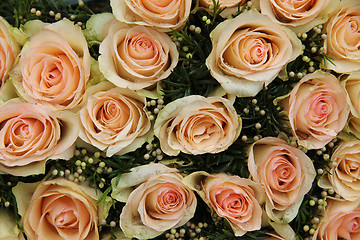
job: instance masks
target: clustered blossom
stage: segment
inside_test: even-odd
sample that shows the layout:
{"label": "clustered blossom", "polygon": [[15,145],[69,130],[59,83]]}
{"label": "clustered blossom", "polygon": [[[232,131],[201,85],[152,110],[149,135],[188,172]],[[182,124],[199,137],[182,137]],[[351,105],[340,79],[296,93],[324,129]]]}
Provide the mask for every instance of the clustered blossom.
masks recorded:
{"label": "clustered blossom", "polygon": [[[314,184],[333,190],[339,197],[328,200],[317,226],[311,234],[312,240],[349,239],[360,239],[360,140],[360,121],[360,3],[355,0],[251,0],[219,0],[220,6],[228,8],[219,16],[227,18],[210,32],[212,47],[210,54],[203,59],[209,73],[221,86],[208,96],[188,95],[151,110],[156,98],[164,103],[161,89],[182,58],[176,41],[170,35],[171,31],[186,29],[193,0],[109,0],[113,13],[95,15],[89,20],[85,31],[68,19],[63,19],[51,24],[37,20],[29,21],[15,34],[12,26],[0,16],[0,173],[23,177],[46,174],[48,160],[69,160],[76,155],[76,145],[98,150],[108,157],[130,153],[150,143],[157,137],[158,150],[168,159],[157,158],[160,162],[133,167],[111,179],[111,197],[103,195],[86,181],[69,181],[62,177],[51,179],[50,174],[37,183],[19,183],[13,189],[22,228],[27,239],[100,239],[100,225],[105,224],[112,200],[120,202],[124,205],[118,217],[121,237],[144,239],[154,238],[171,229],[181,227],[194,217],[200,198],[214,215],[227,220],[237,238],[270,225],[276,233],[268,232],[269,239],[295,239],[295,234],[289,224],[295,218],[304,199]],[[246,136],[238,138],[245,127],[234,102],[236,98],[253,97],[278,77],[287,81],[287,65],[305,53],[299,36],[320,24],[327,33],[320,36],[324,41],[322,54],[329,56],[320,65],[321,70],[311,71],[295,83],[289,93],[276,99],[288,119],[293,142],[273,137],[261,136],[248,142]],[[246,151],[248,178],[236,174],[180,171],[176,166],[185,164],[182,156],[220,154],[241,141],[249,146]],[[307,149],[320,151],[337,137],[341,138],[329,157],[328,172],[316,171],[313,163],[306,153]],[[214,12],[213,0],[198,0],[196,8],[204,8],[210,15]],[[99,45],[98,61],[90,55],[88,41]],[[18,238],[20,231],[0,232],[0,237]],[[8,212],[0,208],[0,216],[10,220]],[[16,34],[22,37],[22,41],[17,42]],[[18,96],[13,99],[6,99],[13,94]],[[323,175],[315,182],[317,173]],[[239,10],[246,4],[246,11]]]}

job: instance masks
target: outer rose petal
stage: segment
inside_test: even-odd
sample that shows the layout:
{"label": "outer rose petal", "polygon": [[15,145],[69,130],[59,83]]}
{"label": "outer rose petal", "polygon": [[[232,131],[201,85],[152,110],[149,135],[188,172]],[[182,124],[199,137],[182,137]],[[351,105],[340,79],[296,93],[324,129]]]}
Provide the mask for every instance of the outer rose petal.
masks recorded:
{"label": "outer rose petal", "polygon": [[[0,117],[0,170],[14,175],[27,176],[27,175],[44,173],[45,169],[45,164],[48,159],[68,159],[72,157],[74,152],[74,143],[78,135],[78,130],[79,126],[77,121],[75,115],[69,112],[65,111],[55,114],[44,106],[12,101],[1,106],[0,110],[2,114]],[[15,129],[19,131],[15,133]]]}
{"label": "outer rose petal", "polygon": [[289,145],[284,141],[277,138],[270,137],[266,137],[254,143],[250,149],[248,163],[248,167],[251,175],[255,182],[261,183],[265,190],[267,196],[266,203],[266,212],[270,219],[276,222],[284,223],[288,223],[296,216],[304,195],[309,191],[316,174],[313,164],[309,157],[302,151]]}
{"label": "outer rose petal", "polygon": [[20,46],[16,41],[12,35],[11,35],[9,30],[12,28],[6,20],[2,17],[0,17],[0,59],[1,63],[0,72],[0,89],[4,84],[8,77],[8,73],[12,68],[15,62],[15,60],[20,51]]}
{"label": "outer rose petal", "polygon": [[240,133],[241,129],[241,120],[229,100],[219,97],[210,97],[206,98],[198,95],[193,95],[178,99],[166,105],[159,113],[154,126],[154,132],[160,141],[162,151],[170,156],[178,155],[181,151],[190,154],[217,153],[225,150],[236,140]]}
{"label": "outer rose petal", "polygon": [[318,227],[313,235],[312,240],[326,240],[349,239],[359,239],[360,235],[360,221],[359,223],[360,215],[360,210],[359,201],[343,201],[335,200],[329,199],[331,200],[327,200],[327,205],[325,213],[324,211],[324,216],[321,220]]}
{"label": "outer rose petal", "polygon": [[[221,7],[224,8],[223,10],[220,14],[221,17],[226,18],[232,14],[236,14],[238,12],[239,6],[243,6],[246,2],[246,0],[221,0],[219,1],[218,1]],[[210,6],[213,6],[213,1],[211,0],[200,0],[199,3],[199,5],[205,8],[208,12],[212,13],[212,10],[209,9]]]}
{"label": "outer rose petal", "polygon": [[[178,227],[183,225],[193,217],[196,207],[197,202],[194,193],[181,182],[182,178],[180,174],[174,172],[176,169],[167,168],[161,164],[151,164],[138,167],[132,169],[132,172],[124,174],[120,177],[119,184],[120,189],[118,191],[120,199],[125,199],[120,195],[129,196],[120,216],[120,226],[124,233],[128,237],[135,237],[141,239],[146,239],[155,237],[161,234],[165,231],[173,227]],[[125,185],[134,177],[137,184],[139,179],[144,181],[139,185],[128,195]],[[113,179],[112,183],[114,191],[117,187],[116,185]]]}
{"label": "outer rose petal", "polygon": [[182,27],[186,22],[189,16],[192,2],[191,0],[181,0],[159,1],[124,0],[111,0],[110,3],[114,15],[119,21],[124,22],[130,24],[142,25],[156,28],[161,31],[166,32],[170,32],[174,29],[178,29]]}
{"label": "outer rose petal", "polygon": [[360,55],[359,51],[360,43],[360,2],[356,0],[342,0],[339,9],[331,15],[324,27],[327,33],[327,37],[324,43],[325,53],[331,58],[331,62],[327,60],[324,67],[335,71],[339,73],[349,73],[360,70]]}
{"label": "outer rose petal", "polygon": [[196,191],[210,208],[216,212],[218,216],[226,218],[229,222],[234,232],[235,236],[242,236],[248,231],[257,230],[261,228],[262,212],[260,205],[265,201],[265,194],[263,189],[260,184],[254,182],[248,179],[241,178],[238,176],[230,176],[223,173],[211,175],[205,172],[195,172],[184,178],[183,182],[192,189]]}
{"label": "outer rose petal", "polygon": [[346,97],[347,102],[350,108],[350,111],[352,115],[358,118],[360,118],[360,72],[353,72],[349,74],[351,75],[347,75],[341,78],[341,85],[346,91],[347,96]]}
{"label": "outer rose petal", "polygon": [[146,102],[145,97],[141,97],[135,92],[128,89],[118,88],[108,82],[103,82],[89,88],[84,97],[84,105],[79,112],[81,125],[79,137],[86,142],[94,146],[103,151],[106,151],[106,156],[111,156],[114,154],[124,154],[134,150],[153,137],[153,133],[150,129],[151,123],[145,110]]}
{"label": "outer rose petal", "polygon": [[72,109],[79,104],[85,91],[85,88],[90,76],[90,56],[86,39],[81,31],[80,27],[76,26],[69,20],[64,20],[51,24],[46,24],[36,20],[28,22],[28,31],[35,34],[30,39],[22,50],[21,57],[19,62],[11,73],[12,80],[19,93],[26,101],[40,103],[49,106],[54,110]]}
{"label": "outer rose petal", "polygon": [[340,1],[338,0],[314,0],[316,1],[308,0],[303,1],[289,0],[284,1],[274,0],[252,0],[257,7],[258,4],[262,14],[269,16],[272,20],[281,24],[288,27],[293,30],[297,33],[303,33],[308,31],[315,26],[325,23],[327,21],[329,13],[333,12],[338,5]]}
{"label": "outer rose petal", "polygon": [[[22,219],[23,228],[29,239],[85,239],[94,240],[99,239],[98,226],[98,212],[102,206],[98,207],[95,202],[99,197],[101,193],[96,194],[94,189],[84,185],[79,185],[64,179],[57,179],[41,182],[36,188],[28,202],[29,206],[27,207]],[[13,190],[18,202],[22,197],[22,191],[27,188],[28,184],[20,183]]]}
{"label": "outer rose petal", "polygon": [[[226,20],[217,26],[210,34],[213,44],[213,48],[209,56],[206,61],[206,64],[214,78],[218,81],[227,92],[231,94],[235,94],[240,97],[253,96],[261,90],[264,84],[267,85],[274,79],[287,63],[295,59],[301,53],[301,42],[292,31],[273,22],[266,16],[262,15],[255,10],[251,10],[241,14],[233,19]],[[246,52],[239,49],[246,49]]]}
{"label": "outer rose petal", "polygon": [[282,101],[286,111],[288,111],[290,125],[294,135],[298,140],[298,144],[308,149],[318,149],[323,147],[334,138],[345,126],[349,113],[349,107],[346,102],[346,93],[341,87],[339,82],[336,77],[329,73],[318,71],[304,77],[300,81],[292,90],[289,96]]}
{"label": "outer rose petal", "polygon": [[13,240],[18,239],[18,238],[20,231],[17,226],[17,224],[13,214],[12,215],[8,209],[1,208],[0,211],[0,228],[1,230],[0,235],[0,239],[5,240]]}
{"label": "outer rose petal", "polygon": [[139,90],[150,86],[154,86],[158,81],[164,79],[170,75],[173,68],[177,65],[178,59],[178,52],[176,46],[169,36],[164,33],[158,32],[148,27],[138,26],[131,27],[114,19],[109,29],[107,36],[100,45],[99,68],[106,78],[117,86],[124,88],[129,88],[133,90]]}

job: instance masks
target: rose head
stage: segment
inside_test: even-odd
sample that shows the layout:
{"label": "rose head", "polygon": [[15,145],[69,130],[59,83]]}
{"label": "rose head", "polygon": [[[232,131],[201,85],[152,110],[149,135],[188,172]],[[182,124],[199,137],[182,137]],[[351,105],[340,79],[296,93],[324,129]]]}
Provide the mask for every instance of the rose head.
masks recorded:
{"label": "rose head", "polygon": [[40,103],[49,106],[54,110],[60,110],[71,109],[79,104],[85,91],[85,88],[90,76],[90,56],[86,39],[83,35],[79,26],[75,26],[70,20],[64,20],[51,24],[47,24],[33,20],[36,22],[28,22],[28,24],[43,24],[43,28],[34,34],[21,52],[20,62],[14,70],[12,74],[13,82],[19,93],[26,101]]}
{"label": "rose head", "polygon": [[346,93],[335,76],[329,73],[319,71],[307,75],[303,78],[295,86],[292,90],[289,96],[282,101],[286,111],[288,111],[289,120],[294,136],[298,139],[298,144],[308,149],[318,149],[323,147],[333,139],[344,127],[347,121],[349,113],[349,107],[346,102]]}
{"label": "rose head", "polygon": [[295,217],[305,194],[309,191],[316,174],[313,164],[309,157],[303,152],[297,148],[292,147],[282,140],[277,138],[270,137],[266,137],[254,143],[250,149],[248,163],[248,167],[253,180],[259,183],[264,187],[267,198],[265,207],[266,212],[270,219],[276,222],[288,223]]}
{"label": "rose head", "polygon": [[262,15],[255,10],[251,10],[241,14],[233,19],[226,20],[218,25],[210,34],[213,44],[213,48],[209,56],[206,60],[206,64],[212,75],[221,85],[227,93],[234,94],[240,97],[254,96],[261,90],[264,84],[267,85],[274,79],[287,63],[295,59],[301,53],[301,42],[292,31],[273,22],[269,17]]}
{"label": "rose head", "polygon": [[265,201],[265,196],[264,191],[260,184],[254,182],[248,179],[242,178],[238,176],[231,176],[223,173],[211,175],[205,172],[195,172],[184,178],[184,183],[197,192],[209,207],[216,212],[217,215],[228,220],[234,232],[235,236],[242,236],[248,231],[258,230],[261,228],[262,218],[262,210],[260,205]]}
{"label": "rose head", "polygon": [[177,155],[181,152],[192,154],[215,153],[223,151],[229,147],[236,139],[239,135],[241,130],[241,120],[229,100],[219,97],[210,97],[206,98],[198,95],[193,95],[178,99],[166,105],[159,113],[154,126],[154,132],[160,141],[162,151],[167,154],[172,156]]}
{"label": "rose head", "polygon": [[146,103],[146,98],[140,96],[134,91],[127,89],[119,88],[108,82],[103,82],[89,88],[84,97],[85,104],[79,112],[81,126],[79,135],[81,139],[103,151],[106,151],[106,156],[111,156],[114,154],[124,154],[134,150],[142,145],[147,139],[152,137],[151,124],[145,109]]}
{"label": "rose head", "polygon": [[73,156],[73,145],[78,135],[78,125],[75,116],[71,113],[66,111],[56,114],[52,112],[44,106],[27,103],[17,102],[8,102],[0,107],[0,170],[10,174],[24,176],[43,173],[45,172],[45,164],[48,159],[57,159],[59,158],[68,159]]}
{"label": "rose head", "polygon": [[166,32],[170,32],[174,29],[178,29],[184,26],[189,16],[192,2],[191,0],[164,0],[160,1],[148,0],[111,0],[110,3],[114,15],[119,21],[124,22],[130,24],[134,24],[148,26],[153,27],[161,31]]}
{"label": "rose head", "polygon": [[41,182],[37,187],[33,194],[27,210],[22,219],[23,228],[29,240],[42,239],[62,239],[95,240],[99,240],[98,223],[98,207],[96,201],[93,197],[95,190],[88,187],[81,187],[75,183],[61,178],[57,179]]}
{"label": "rose head", "polygon": [[340,73],[349,73],[355,71],[360,70],[360,53],[359,49],[360,43],[360,2],[355,0],[349,1],[350,0],[345,0],[341,2],[340,9],[333,13],[325,26],[327,34],[324,44],[326,51],[325,53],[331,58],[331,62],[327,61],[325,67]]}
{"label": "rose head", "polygon": [[114,191],[111,196],[120,201],[127,201],[120,216],[120,226],[127,237],[135,237],[141,239],[153,238],[161,234],[168,229],[175,228],[183,225],[193,217],[197,203],[195,195],[191,190],[182,183],[182,178],[176,169],[169,168],[162,164],[149,164],[133,168],[131,172],[122,174],[118,184],[115,184],[116,180],[112,181]]}
{"label": "rose head", "polygon": [[124,23],[114,20],[109,29],[108,34],[100,45],[99,67],[101,71],[108,80],[117,86],[124,88],[129,88],[133,90],[139,90],[150,86],[154,86],[157,82],[169,76],[172,70],[176,65],[178,61],[178,52],[176,46],[167,34],[159,32],[148,27],[140,26],[135,26],[131,27]]}

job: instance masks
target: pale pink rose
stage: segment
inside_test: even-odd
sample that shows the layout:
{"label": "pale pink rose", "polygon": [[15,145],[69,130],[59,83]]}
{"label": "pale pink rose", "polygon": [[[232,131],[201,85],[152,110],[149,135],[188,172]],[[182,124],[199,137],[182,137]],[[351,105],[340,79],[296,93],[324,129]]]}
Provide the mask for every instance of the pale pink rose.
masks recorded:
{"label": "pale pink rose", "polygon": [[12,101],[6,103],[0,107],[0,170],[9,174],[24,176],[43,173],[45,172],[45,164],[48,159],[56,159],[60,158],[65,159],[72,157],[75,149],[73,145],[78,135],[78,126],[75,115],[67,111],[55,114],[45,107],[45,106]]}
{"label": "pale pink rose", "polygon": [[250,231],[258,230],[261,228],[262,220],[262,210],[260,205],[265,201],[265,194],[263,189],[260,184],[254,182],[249,179],[242,178],[238,176],[231,176],[224,173],[215,174],[211,175],[205,172],[195,172],[184,178],[184,183],[197,192],[206,203],[210,207],[215,211],[217,215],[228,220],[234,232],[235,236],[241,236]]}
{"label": "pale pink rose", "polygon": [[331,58],[331,62],[327,61],[325,67],[333,70],[339,73],[349,73],[355,71],[360,70],[360,33],[359,35],[360,27],[360,2],[356,0],[348,1],[350,0],[341,0],[341,6],[339,10],[332,14],[325,26],[327,34],[324,44],[326,55]]}
{"label": "pale pink rose", "polygon": [[28,239],[62,239],[95,240],[99,239],[98,223],[98,207],[93,189],[82,187],[73,182],[61,178],[57,179],[41,182],[37,187],[33,194],[27,210],[22,219],[23,227]]}
{"label": "pale pink rose", "polygon": [[119,201],[127,201],[120,216],[120,226],[126,237],[135,237],[141,239],[146,239],[153,238],[161,234],[168,229],[175,228],[183,225],[193,217],[195,212],[197,203],[195,195],[191,190],[182,183],[182,177],[177,169],[169,168],[162,164],[149,164],[133,168],[130,173],[122,174],[118,184],[115,183],[116,179],[112,180],[113,190],[112,196]]}
{"label": "pale pink rose", "polygon": [[242,125],[241,119],[237,114],[233,106],[229,100],[219,97],[210,97],[206,98],[198,95],[190,95],[176,100],[166,105],[159,113],[155,122],[154,129],[155,136],[159,138],[162,151],[167,154],[174,156],[182,152],[189,154],[217,153],[225,150],[236,140],[240,133]]}
{"label": "pale pink rose", "polygon": [[304,196],[310,190],[313,181],[316,175],[315,169],[311,160],[303,151],[289,145],[283,140],[271,137],[266,137],[254,143],[250,149],[248,161],[248,167],[253,180],[261,184],[265,188],[265,192],[267,197],[265,206],[266,212],[270,219],[276,222],[288,223],[296,216]]}
{"label": "pale pink rose", "polygon": [[261,13],[268,16],[273,20],[281,24],[286,26],[299,33],[303,33],[308,31],[315,26],[320,24],[325,23],[328,18],[328,14],[334,10],[338,4],[339,0],[301,0],[303,1],[295,0],[252,0],[255,6],[259,7],[261,9]]}
{"label": "pale pink rose", "polygon": [[360,118],[360,72],[353,72],[348,75],[344,75],[341,79],[340,78],[342,87],[346,90],[346,99],[348,104],[350,108],[350,111],[352,115],[358,118]]}
{"label": "pale pink rose", "polygon": [[213,48],[209,56],[206,60],[206,64],[212,75],[228,93],[235,94],[240,97],[250,96],[254,96],[262,89],[263,85],[269,84],[285,66],[289,62],[295,59],[301,53],[301,41],[297,38],[295,33],[284,27],[274,22],[268,17],[259,13],[255,10],[251,10],[241,14],[233,19],[226,20],[221,23],[212,31],[210,35],[213,44]]}
{"label": "pale pink rose", "polygon": [[175,44],[167,34],[155,30],[148,27],[140,26],[135,26],[131,27],[124,23],[114,20],[110,26],[108,34],[100,45],[99,51],[101,55],[99,57],[99,68],[106,78],[117,86],[124,88],[129,88],[133,90],[139,90],[150,86],[154,86],[158,81],[164,79],[169,76],[174,68],[177,64],[179,54]]}
{"label": "pale pink rose", "polygon": [[349,113],[349,107],[346,101],[346,93],[335,76],[329,73],[318,71],[302,78],[299,83],[295,85],[290,94],[282,103],[288,112],[289,120],[294,136],[297,138],[298,144],[308,149],[318,149],[323,147],[339,134],[344,127],[347,121]]}
{"label": "pale pink rose", "polygon": [[0,69],[0,87],[3,85],[8,77],[8,73],[12,68],[15,62],[15,60],[20,51],[20,45],[16,41],[9,31],[9,27],[10,29],[11,27],[9,24],[4,18],[0,17],[0,60],[1,64]]}
{"label": "pale pink rose", "polygon": [[55,110],[71,109],[79,104],[85,91],[85,88],[90,76],[90,57],[87,42],[79,26],[75,26],[74,23],[65,19],[52,24],[47,24],[36,21],[27,23],[33,25],[39,24],[41,29],[33,35],[22,50],[19,63],[12,73],[12,80],[19,93],[26,101],[44,104]]}
{"label": "pale pink rose", "polygon": [[142,97],[132,90],[119,88],[108,82],[103,82],[88,88],[84,98],[84,105],[79,112],[81,124],[79,138],[105,152],[108,157],[114,154],[124,154],[136,149],[154,135],[150,132],[151,124],[146,111],[146,98]]}
{"label": "pale pink rose", "polygon": [[345,199],[351,201],[359,200],[360,198],[360,141],[356,139],[351,139],[341,142],[340,144],[335,150],[332,155],[331,158],[332,163],[336,163],[336,165],[331,167],[327,176],[327,177],[335,191],[341,196]]}
{"label": "pale pink rose", "polygon": [[327,199],[327,205],[326,210],[323,218],[320,222],[318,227],[313,235],[312,240],[339,240],[337,239],[351,240],[360,239],[360,210],[359,201],[342,201]]}
{"label": "pale pink rose", "polygon": [[161,31],[166,32],[170,32],[174,29],[178,29],[184,26],[189,17],[191,8],[192,0],[121,0],[110,0],[110,4],[112,8],[112,12],[117,19],[122,22],[153,27]]}

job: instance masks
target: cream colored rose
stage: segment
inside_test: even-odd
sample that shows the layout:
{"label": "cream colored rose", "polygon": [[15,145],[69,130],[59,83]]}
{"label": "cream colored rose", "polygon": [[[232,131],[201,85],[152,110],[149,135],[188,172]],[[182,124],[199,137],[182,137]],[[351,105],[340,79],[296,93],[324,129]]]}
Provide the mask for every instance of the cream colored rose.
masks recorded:
{"label": "cream colored rose", "polygon": [[222,86],[228,93],[235,94],[240,97],[254,96],[261,90],[264,84],[267,85],[274,79],[287,63],[295,59],[301,53],[301,42],[292,31],[273,22],[269,17],[262,15],[255,10],[251,10],[241,14],[233,19],[226,20],[220,24],[212,31],[210,35],[213,44],[213,48],[209,56],[206,60],[206,64],[212,75]]}
{"label": "cream colored rose", "polygon": [[170,32],[174,29],[178,29],[184,26],[189,17],[191,8],[192,0],[157,0],[159,1],[151,0],[110,0],[110,4],[114,15],[119,21],[124,22],[129,24],[133,24],[154,27],[161,31],[166,32]]}
{"label": "cream colored rose", "polygon": [[81,139],[90,144],[105,152],[108,157],[114,154],[124,154],[136,149],[153,136],[151,129],[151,124],[146,111],[146,98],[140,96],[134,91],[127,89],[119,88],[108,82],[103,82],[89,88],[84,97],[84,105],[79,112],[81,126],[79,135]]}
{"label": "cream colored rose", "polygon": [[227,219],[234,232],[235,236],[241,236],[250,231],[258,230],[261,228],[262,220],[262,210],[260,205],[265,201],[265,195],[264,190],[261,185],[250,180],[236,176],[231,176],[224,173],[216,174],[211,175],[205,172],[195,172],[184,178],[184,183],[197,192],[210,208],[214,210],[218,216]]}
{"label": "cream colored rose", "polygon": [[60,113],[54,114],[45,106],[12,101],[5,104],[0,107],[0,170],[13,175],[24,176],[43,173],[45,172],[45,164],[48,159],[68,159],[73,156],[75,150],[73,145],[78,135],[78,124],[74,115],[66,110]]}
{"label": "cream colored rose", "polygon": [[324,214],[325,215],[321,221],[312,238],[312,240],[336,240],[341,239],[354,240],[360,238],[360,210],[359,201],[339,201],[329,199],[331,200],[327,200],[327,205],[326,210]]}
{"label": "cream colored rose", "polygon": [[124,88],[129,88],[133,90],[139,90],[154,85],[159,81],[169,76],[176,65],[178,61],[178,52],[176,46],[167,34],[159,32],[148,27],[140,26],[135,26],[131,27],[115,20],[111,25],[107,36],[100,45],[99,68],[106,78],[117,86]]}
{"label": "cream colored rose", "polygon": [[168,229],[175,228],[183,225],[193,217],[195,212],[197,203],[195,195],[191,190],[182,183],[182,178],[177,169],[169,168],[162,164],[153,164],[155,163],[133,168],[130,173],[122,174],[118,184],[116,184],[116,179],[112,180],[113,191],[112,196],[119,201],[127,201],[120,216],[120,226],[124,233],[128,237],[133,237],[141,239],[146,239],[153,238],[161,234]]}
{"label": "cream colored rose", "polygon": [[346,99],[348,104],[350,108],[350,111],[352,115],[358,118],[360,118],[360,72],[353,72],[349,74],[351,75],[344,75],[341,79],[341,85],[346,91]]}
{"label": "cream colored rose", "polygon": [[265,207],[266,212],[270,219],[276,222],[287,223],[291,221],[297,214],[304,196],[310,189],[316,175],[315,169],[311,160],[306,154],[297,148],[291,146],[281,139],[270,137],[266,137],[254,143],[250,148],[248,162],[248,168],[254,181],[260,183],[264,187],[267,198]]}
{"label": "cream colored rose", "polygon": [[19,45],[11,34],[9,30],[11,27],[7,21],[4,18],[0,17],[0,63],[1,61],[0,70],[0,87],[3,85],[8,77],[8,73],[12,68],[15,62],[15,60],[20,51],[20,45]]}
{"label": "cream colored rose", "polygon": [[30,187],[26,184],[20,184],[13,190],[17,200],[20,212],[24,212],[22,216],[22,226],[28,238],[32,240],[37,239],[64,239],[95,240],[99,239],[98,225],[102,209],[102,206],[98,206],[96,202],[101,193],[85,185],[80,186],[75,183],[61,178],[40,182],[32,194],[31,201],[24,203],[23,197]]}
{"label": "cream colored rose", "polygon": [[341,196],[345,199],[351,201],[355,201],[360,199],[360,141],[356,139],[352,139],[344,141],[336,148],[331,157],[332,163],[336,163],[336,166],[332,166],[327,175],[327,177],[335,191]]}
{"label": "cream colored rose", "polygon": [[350,0],[343,0],[341,3],[341,9],[332,14],[325,26],[327,37],[324,42],[325,52],[331,59],[331,62],[327,60],[325,68],[341,73],[349,73],[355,71],[360,70],[360,53],[359,49],[360,47],[360,2],[356,0],[348,1]]}
{"label": "cream colored rose", "polygon": [[90,56],[86,39],[82,33],[81,28],[69,20],[65,19],[52,24],[47,24],[37,21],[27,23],[34,28],[39,24],[40,30],[35,33],[24,47],[21,53],[20,62],[15,68],[12,74],[12,80],[22,98],[29,102],[40,103],[49,106],[54,110],[72,109],[79,104],[85,91],[86,85],[89,79],[90,71]]}
{"label": "cream colored rose", "polygon": [[298,144],[308,149],[318,149],[323,147],[333,139],[344,127],[347,121],[349,113],[349,107],[346,102],[346,93],[335,76],[329,73],[318,71],[314,73],[306,75],[292,90],[289,96],[281,104],[285,105],[285,110],[288,111],[290,125],[294,135],[298,139]]}
{"label": "cream colored rose", "polygon": [[291,28],[293,30],[298,33],[304,33],[308,31],[315,26],[320,24],[325,23],[328,18],[328,14],[332,12],[337,6],[340,0],[301,0],[303,1],[295,0],[252,0],[255,6],[259,6],[262,14],[269,16],[272,20]]}
{"label": "cream colored rose", "polygon": [[210,97],[206,98],[198,95],[190,95],[176,100],[166,105],[159,113],[154,126],[154,134],[159,138],[162,151],[167,154],[173,156],[178,155],[180,151],[189,154],[217,153],[225,150],[236,140],[240,133],[242,125],[241,120],[229,100],[219,97]]}

